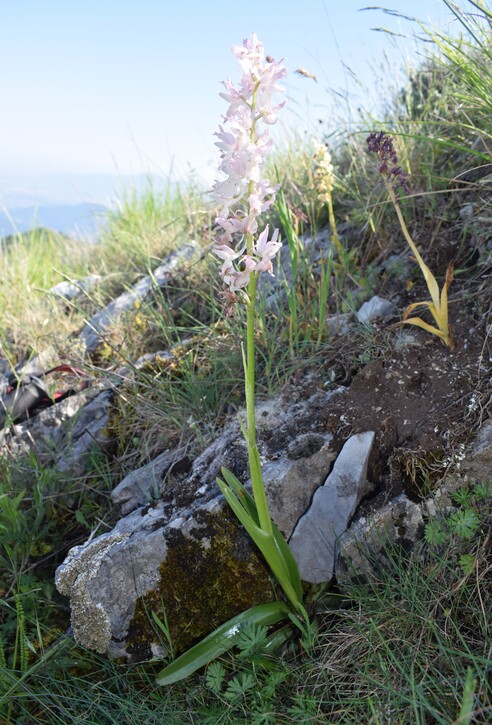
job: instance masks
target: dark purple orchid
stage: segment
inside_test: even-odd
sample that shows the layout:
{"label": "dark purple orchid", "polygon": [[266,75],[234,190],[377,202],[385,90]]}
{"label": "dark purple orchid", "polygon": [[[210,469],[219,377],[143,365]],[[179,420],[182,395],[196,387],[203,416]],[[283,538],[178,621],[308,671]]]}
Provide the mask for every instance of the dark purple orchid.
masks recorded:
{"label": "dark purple orchid", "polygon": [[380,161],[379,171],[396,192],[399,187],[407,194],[409,190],[408,183],[408,176],[398,164],[398,157],[395,151],[392,138],[383,131],[378,133],[371,133],[366,139],[369,151],[377,154]]}

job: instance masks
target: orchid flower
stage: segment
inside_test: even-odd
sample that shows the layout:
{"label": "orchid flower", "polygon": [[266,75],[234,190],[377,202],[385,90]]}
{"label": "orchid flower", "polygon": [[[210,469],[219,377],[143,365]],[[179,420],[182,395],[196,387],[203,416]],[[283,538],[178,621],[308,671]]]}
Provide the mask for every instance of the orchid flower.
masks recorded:
{"label": "orchid flower", "polygon": [[230,104],[216,135],[221,158],[219,169],[228,178],[215,182],[211,194],[220,207],[220,212],[215,221],[213,252],[225,261],[221,269],[222,279],[231,292],[248,287],[251,277],[265,271],[273,275],[272,259],[281,247],[278,229],[273,231],[272,238],[268,243],[268,227],[261,232],[256,242],[253,237],[258,231],[258,217],[274,203],[277,187],[264,177],[263,163],[271,148],[267,126],[276,122],[278,112],[284,103],[274,105],[272,101],[273,94],[282,90],[278,82],[287,74],[282,62],[266,61],[261,43],[254,33],[249,39],[245,39],[242,46],[233,46],[233,52],[242,68],[243,74],[238,88],[229,80],[224,81],[225,92],[219,94]]}
{"label": "orchid flower", "polygon": [[221,160],[220,169],[228,178],[215,183],[211,194],[222,209],[215,221],[213,253],[222,260],[221,275],[226,288],[221,295],[228,303],[226,315],[233,304],[241,299],[247,303],[247,324],[243,354],[246,402],[246,424],[240,422],[247,446],[253,496],[231,472],[224,468],[217,483],[228,504],[260,550],[288,600],[259,605],[243,612],[224,624],[175,660],[158,675],[158,684],[167,685],[183,679],[233,646],[244,627],[256,623],[268,625],[287,618],[305,634],[310,621],[303,604],[303,593],[298,567],[289,546],[270,516],[255,433],[255,301],[257,276],[264,270],[273,276],[272,261],[281,246],[278,229],[274,229],[270,238],[267,224],[256,239],[258,218],[274,201],[277,188],[264,178],[263,161],[270,148],[268,133],[261,125],[275,123],[278,111],[284,104],[272,105],[272,94],[281,90],[278,83],[287,73],[282,64],[265,59],[262,45],[254,34],[232,50],[243,69],[240,87],[236,88],[230,80],[223,83],[227,92],[220,95],[230,104],[217,134]]}

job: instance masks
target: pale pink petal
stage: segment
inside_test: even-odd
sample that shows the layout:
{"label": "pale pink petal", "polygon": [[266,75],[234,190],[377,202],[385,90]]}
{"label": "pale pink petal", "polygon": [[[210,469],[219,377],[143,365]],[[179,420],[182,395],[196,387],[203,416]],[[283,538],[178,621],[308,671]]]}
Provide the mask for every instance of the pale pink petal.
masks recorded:
{"label": "pale pink petal", "polygon": [[245,240],[257,234],[259,216],[270,208],[274,200],[278,186],[270,184],[263,174],[264,159],[271,152],[271,142],[267,127],[276,122],[278,111],[283,107],[283,103],[275,105],[272,100],[275,93],[283,91],[279,83],[286,76],[286,70],[282,63],[265,58],[263,46],[254,33],[232,49],[243,71],[237,87],[229,80],[223,81],[224,91],[220,94],[228,104],[223,126],[219,127],[216,144],[220,153],[219,171],[224,175],[223,181],[216,181],[211,192],[212,197],[221,209],[216,218],[214,252],[222,261],[221,273],[224,281],[232,293],[247,286],[252,274],[257,274],[263,271],[273,274],[272,259],[281,247],[278,229],[274,230],[270,240],[268,226],[262,231],[249,254],[245,254]]}

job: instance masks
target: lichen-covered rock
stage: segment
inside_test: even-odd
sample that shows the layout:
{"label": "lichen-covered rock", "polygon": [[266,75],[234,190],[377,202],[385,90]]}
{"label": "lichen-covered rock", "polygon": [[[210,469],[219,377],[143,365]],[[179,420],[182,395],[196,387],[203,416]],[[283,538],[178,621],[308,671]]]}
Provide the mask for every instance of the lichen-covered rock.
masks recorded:
{"label": "lichen-covered rock", "polygon": [[[160,582],[143,597],[136,599],[134,615],[130,621],[126,638],[126,656],[133,661],[149,655],[149,612],[154,611],[161,617],[165,611],[175,649],[181,651],[241,611],[260,603],[272,601],[275,597],[271,576],[261,556],[248,535],[228,507],[222,497],[218,497],[196,510],[191,518],[175,522],[166,529],[167,556],[163,557],[159,570]],[[150,652],[157,648],[150,641]]]}
{"label": "lichen-covered rock", "polygon": [[340,538],[335,569],[336,578],[341,585],[348,585],[353,581],[367,580],[368,575],[378,569],[389,565],[387,552],[396,547],[409,552],[422,535],[424,523],[421,506],[410,501],[405,495],[401,494],[378,511],[366,517],[362,517],[349,528]]}
{"label": "lichen-covered rock", "polygon": [[[91,581],[99,577],[101,567],[108,553],[128,537],[124,534],[115,532],[110,534],[104,534],[92,542],[72,548],[63,565],[57,570],[55,582],[60,593],[70,595],[71,599],[72,619],[72,625],[75,638],[100,653],[106,652],[108,643],[111,638],[111,621],[105,609],[97,600],[93,600],[90,595],[91,587]],[[115,594],[119,594],[118,582],[111,582],[111,588]],[[110,584],[108,579],[105,584]],[[101,583],[105,582],[102,577]]]}
{"label": "lichen-covered rock", "polygon": [[[140,507],[120,520],[113,530],[72,551],[57,571],[56,582],[60,591],[71,598],[73,634],[82,644],[131,661],[146,659],[159,650],[160,643],[151,616],[153,610],[161,619],[165,612],[174,642],[182,649],[247,607],[271,600],[274,596],[269,572],[247,533],[238,523],[219,491],[215,480],[224,464],[246,481],[247,458],[238,423],[234,421],[194,462],[178,459],[169,469],[167,453],[134,474],[119,491],[123,503],[128,503],[141,493],[140,483],[154,485],[161,499],[152,506]],[[330,434],[318,431],[317,412],[334,394],[322,392],[302,402],[289,405],[279,399],[257,406],[258,437],[266,490],[272,517],[288,537],[316,489],[325,479],[334,456]]]}
{"label": "lichen-covered rock", "polygon": [[75,638],[84,645],[115,657],[125,657],[132,662],[149,658],[160,643],[152,625],[151,614],[153,610],[162,620],[165,613],[173,640],[178,649],[186,648],[190,643],[245,608],[272,599],[273,595],[268,573],[248,537],[229,511],[222,497],[218,496],[205,504],[173,513],[162,503],[146,511],[141,508],[119,521],[113,531],[71,551],[66,560],[57,570],[56,583],[58,590],[70,597],[73,630]]}

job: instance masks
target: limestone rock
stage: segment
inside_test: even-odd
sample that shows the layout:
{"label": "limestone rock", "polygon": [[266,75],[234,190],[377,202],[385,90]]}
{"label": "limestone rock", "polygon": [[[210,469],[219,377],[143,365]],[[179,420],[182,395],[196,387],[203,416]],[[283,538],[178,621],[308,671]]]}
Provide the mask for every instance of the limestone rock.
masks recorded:
{"label": "limestone rock", "polygon": [[61,443],[61,452],[57,457],[55,465],[58,470],[73,475],[81,475],[85,469],[85,456],[97,446],[100,450],[106,451],[111,442],[111,435],[108,429],[109,413],[113,394],[111,390],[105,389],[81,408],[76,416],[64,428]]}
{"label": "limestone rock", "polygon": [[399,547],[408,552],[422,536],[424,523],[421,506],[410,501],[405,494],[401,494],[379,510],[367,517],[363,517],[353,524],[347,532],[341,536],[339,544],[339,554],[337,558],[335,571],[338,582],[343,585],[349,585],[351,581],[358,581],[366,579],[369,573],[373,573],[375,569],[388,566],[387,551],[388,547]]}
{"label": "limestone rock", "polygon": [[274,597],[268,575],[246,533],[236,522],[222,498],[218,496],[206,504],[169,514],[165,504],[159,504],[145,512],[141,509],[120,520],[113,531],[71,551],[64,563],[57,569],[56,582],[59,591],[70,597],[74,637],[82,644],[115,657],[125,657],[131,661],[147,660],[160,644],[151,622],[152,610],[162,619],[164,610],[168,620],[173,640],[181,648],[185,648],[198,637],[211,630],[243,609]]}
{"label": "limestone rock", "polygon": [[[330,401],[344,392],[345,388],[337,388],[336,390],[319,392],[300,403],[287,404],[281,397],[258,403],[256,407],[257,444],[263,467],[274,461],[279,461],[285,454],[289,459],[306,458],[332,440],[328,433],[318,434],[317,443],[313,445],[312,435],[316,438],[317,415]],[[189,476],[179,478],[176,485],[175,475],[166,476],[161,493],[164,500],[172,501],[174,505],[189,505],[198,495],[203,499],[210,496],[210,489],[215,487],[216,478],[221,476],[222,467],[227,468],[242,481],[246,483],[248,459],[247,451],[237,418],[235,416],[224,428],[222,434],[205,449],[193,463]],[[307,486],[311,496],[316,487],[320,486],[327,472],[314,482],[308,481]],[[325,447],[323,453],[327,471],[332,460],[332,452]],[[306,481],[302,480],[300,484],[301,489],[306,489]],[[312,437],[306,439],[302,437],[305,433]],[[290,453],[286,450],[290,445]],[[242,411],[239,415],[244,416]]]}
{"label": "limestone rock", "polygon": [[349,331],[353,317],[352,313],[343,313],[331,315],[326,317],[325,322],[330,336],[341,335],[346,335]]}
{"label": "limestone rock", "polygon": [[86,405],[90,406],[88,420],[86,415],[83,416],[88,426],[95,408],[100,410],[108,404],[104,395],[104,406],[100,397],[102,393],[100,388],[96,386],[80,391],[41,411],[34,417],[21,423],[12,425],[9,429],[0,436],[0,455],[8,455],[15,458],[23,456],[33,451],[40,462],[44,464],[52,463],[54,458],[54,451],[66,450],[69,444],[69,438],[75,435],[70,431],[77,431],[80,426],[80,413]]}
{"label": "limestone rock", "polygon": [[159,498],[161,491],[164,474],[170,469],[180,455],[174,450],[166,450],[150,462],[138,469],[129,473],[111,492],[111,497],[115,504],[119,505],[123,515],[130,513],[137,508]]}
{"label": "limestone rock", "polygon": [[307,509],[314,490],[319,487],[324,478],[335,455],[330,446],[332,436],[328,435],[319,439],[320,446],[318,450],[307,457],[294,460],[282,457],[278,460],[266,463],[263,467],[263,473],[269,506],[272,517],[280,530],[287,539],[291,535],[300,517]]}
{"label": "limestone rock", "polygon": [[[72,624],[74,635],[77,640],[85,642],[87,646],[101,653],[105,652],[111,636],[109,616],[101,605],[89,596],[91,580],[98,577],[101,566],[108,552],[126,539],[125,534],[114,533],[102,535],[93,542],[72,548],[63,564],[56,572],[55,584],[60,592],[71,596],[72,618]],[[112,587],[116,595],[120,594],[118,582],[112,582]]]}
{"label": "limestone rock", "polygon": [[347,440],[336,460],[333,470],[321,487],[316,490],[310,507],[298,522],[290,539],[289,544],[298,564],[302,580],[307,582],[317,583],[328,581],[333,577],[337,543],[340,537],[346,530],[360,500],[371,489],[366,477],[369,457],[374,439],[374,432],[364,432],[353,436]]}
{"label": "limestone rock", "polygon": [[[149,615],[152,610],[162,618],[164,607],[174,640],[183,648],[247,607],[270,600],[273,596],[270,575],[249,536],[233,515],[219,491],[215,479],[221,475],[221,466],[227,466],[245,482],[247,458],[238,423],[234,419],[214,442],[192,463],[178,458],[169,469],[169,451],[121,482],[115,497],[124,504],[133,505],[138,498],[149,493],[148,483],[158,489],[160,501],[136,509],[120,520],[112,531],[72,550],[57,571],[56,583],[60,591],[70,597],[74,635],[82,644],[134,662],[148,657],[160,647]],[[324,481],[334,456],[330,435],[317,423],[316,413],[335,393],[321,392],[302,402],[289,405],[279,399],[259,405],[257,409],[258,439],[267,496],[273,519],[288,536],[308,505],[313,493]]]}
{"label": "limestone rock", "polygon": [[370,300],[366,301],[361,307],[357,313],[357,318],[360,323],[368,323],[374,320],[384,317],[389,316],[393,314],[394,306],[392,303],[378,296],[373,296]]}
{"label": "limestone rock", "polygon": [[492,419],[488,419],[482,426],[477,435],[472,452],[467,456],[462,468],[474,477],[484,482],[492,482]]}
{"label": "limestone rock", "polygon": [[92,352],[97,348],[101,341],[105,330],[109,328],[116,322],[123,312],[133,307],[135,303],[142,300],[150,294],[152,290],[163,286],[169,282],[181,266],[198,254],[199,248],[196,242],[190,242],[171,255],[164,264],[158,267],[149,275],[140,280],[132,289],[120,295],[99,312],[85,325],[80,334],[80,339],[84,344],[87,351]]}
{"label": "limestone rock", "polygon": [[102,279],[100,275],[94,274],[77,281],[72,282],[65,280],[52,287],[49,291],[49,294],[69,302],[77,299],[85,295],[99,283]]}

